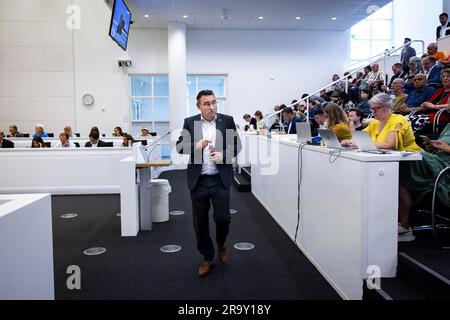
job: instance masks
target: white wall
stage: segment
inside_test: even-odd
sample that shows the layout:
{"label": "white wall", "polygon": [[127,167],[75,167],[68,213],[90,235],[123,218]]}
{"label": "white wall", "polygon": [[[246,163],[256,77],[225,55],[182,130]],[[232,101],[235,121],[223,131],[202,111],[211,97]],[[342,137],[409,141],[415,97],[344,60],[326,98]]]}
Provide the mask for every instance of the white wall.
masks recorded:
{"label": "white wall", "polygon": [[331,82],[331,77],[333,73],[343,74],[345,65],[349,57],[349,30],[344,32],[284,31],[207,30],[188,30],[187,37],[187,73],[217,73],[229,75],[229,101],[227,113],[240,120],[245,112],[253,114],[258,108],[265,113],[273,110],[274,104],[289,103],[294,99],[300,98],[303,93],[308,93],[321,87]]}
{"label": "white wall", "polygon": [[425,49],[428,43],[436,41],[436,28],[439,24],[439,16],[442,12],[443,8],[443,0],[431,0],[427,1],[421,0],[394,0],[394,45],[397,47],[403,44],[404,37],[409,37],[413,39],[425,41]]}
{"label": "white wall", "polygon": [[[71,125],[75,131],[86,136],[93,125],[97,125],[102,133],[110,134],[115,126],[122,126],[125,131],[130,130],[130,81],[128,73],[168,73],[168,39],[167,30],[131,29],[127,53],[119,48],[108,35],[111,11],[103,0],[1,0],[0,5],[0,128],[5,130],[14,122],[22,132],[33,132],[35,123],[40,122],[45,124],[47,132],[60,132],[65,125]],[[208,30],[187,30],[187,63],[188,73],[224,73],[229,75],[229,107],[226,112],[240,119],[245,112],[253,113],[257,109],[269,112],[275,104],[286,103],[329,82],[333,73],[343,73],[349,50],[349,32],[278,31]],[[69,15],[65,12],[70,4],[78,5],[81,10],[81,29],[71,31],[65,25]],[[90,109],[83,106],[81,100],[84,93],[92,93],[96,101]],[[131,59],[134,66],[125,71],[116,66],[119,59]],[[180,117],[185,116],[183,107]]]}
{"label": "white wall", "polygon": [[15,123],[22,132],[34,131],[34,125],[38,122],[45,123],[47,132],[57,132],[68,124],[73,126],[75,122],[74,105],[72,34],[66,27],[66,9],[71,0],[0,0],[0,128],[7,131],[9,125]]}
{"label": "white wall", "polygon": [[443,11],[441,12],[448,12],[446,13],[450,12],[450,0],[443,0]]}

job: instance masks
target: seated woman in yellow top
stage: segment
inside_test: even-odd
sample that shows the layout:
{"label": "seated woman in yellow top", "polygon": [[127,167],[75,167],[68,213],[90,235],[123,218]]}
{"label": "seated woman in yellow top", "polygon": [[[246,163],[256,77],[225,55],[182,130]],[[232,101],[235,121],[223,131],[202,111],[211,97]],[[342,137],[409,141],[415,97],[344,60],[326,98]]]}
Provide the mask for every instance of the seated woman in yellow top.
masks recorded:
{"label": "seated woman in yellow top", "polygon": [[405,117],[397,114],[393,114],[393,102],[391,97],[385,93],[381,93],[376,95],[370,100],[371,110],[374,118],[369,125],[364,131],[368,132],[375,144],[377,148],[384,149],[389,149],[399,151],[406,151],[417,152],[423,150],[416,144],[414,135],[411,126]]}
{"label": "seated woman in yellow top", "polygon": [[345,113],[341,107],[334,103],[328,103],[324,109],[324,113],[326,114],[327,118],[327,127],[333,131],[340,142],[344,140],[348,140],[352,138],[350,126],[347,117]]}

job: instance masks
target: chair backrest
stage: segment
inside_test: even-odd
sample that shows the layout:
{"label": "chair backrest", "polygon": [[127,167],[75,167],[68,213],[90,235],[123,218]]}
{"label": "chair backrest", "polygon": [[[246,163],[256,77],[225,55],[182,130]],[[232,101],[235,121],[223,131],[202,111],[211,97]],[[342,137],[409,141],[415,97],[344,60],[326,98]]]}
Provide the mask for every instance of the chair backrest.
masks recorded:
{"label": "chair backrest", "polygon": [[48,137],[54,137],[54,133],[47,133]]}
{"label": "chair backrest", "polygon": [[74,142],[75,145],[78,149],[80,146],[81,145],[77,142]]}
{"label": "chair backrest", "polygon": [[105,147],[113,147],[114,146],[113,142],[105,142],[104,148]]}
{"label": "chair backrest", "polygon": [[74,133],[76,137],[80,137],[80,133]]}
{"label": "chair backrest", "polygon": [[23,137],[29,138],[30,136],[30,134],[29,133],[25,133],[24,132]]}
{"label": "chair backrest", "polygon": [[145,146],[147,145],[147,140],[135,140],[135,142],[141,142],[142,145]]}
{"label": "chair backrest", "polygon": [[51,142],[44,142],[44,144],[47,148],[51,148]]}

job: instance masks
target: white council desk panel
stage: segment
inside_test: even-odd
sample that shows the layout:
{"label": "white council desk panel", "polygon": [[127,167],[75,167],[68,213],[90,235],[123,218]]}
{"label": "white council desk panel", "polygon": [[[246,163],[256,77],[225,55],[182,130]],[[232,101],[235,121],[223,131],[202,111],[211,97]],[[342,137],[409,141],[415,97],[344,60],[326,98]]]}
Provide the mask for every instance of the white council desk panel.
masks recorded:
{"label": "white council desk panel", "polygon": [[2,166],[0,173],[0,194],[11,193],[40,193],[44,192],[55,194],[99,194],[120,193],[120,160],[131,156],[135,157],[135,151],[131,148],[98,148],[52,149],[48,148],[40,149],[0,149],[0,162]]}
{"label": "white council desk panel", "polygon": [[[6,138],[13,142],[15,148],[31,148],[31,143],[33,138]],[[122,145],[123,139],[122,137],[103,137],[99,139],[105,142],[113,142],[113,147],[119,147]],[[89,137],[72,137],[69,141],[78,143],[82,149],[85,145],[85,143],[89,141]],[[52,148],[61,140],[57,137],[47,138],[43,138],[44,142],[50,142]],[[148,145],[149,145],[159,137],[151,137],[146,139],[145,137],[136,137],[135,140],[146,140]]]}
{"label": "white council desk panel", "polygon": [[53,257],[52,224],[51,201],[50,194],[22,194],[20,195],[0,195],[0,300],[20,300],[25,299],[54,300],[54,280]]}
{"label": "white council desk panel", "polygon": [[[304,146],[300,153],[300,145],[293,141],[295,136],[275,137],[271,140],[260,136],[249,137],[252,180],[252,192],[291,238],[295,238],[298,216],[300,220],[296,244],[344,299],[361,299],[363,282],[371,273],[369,267],[374,266],[379,269],[381,277],[394,277],[396,273],[397,258],[398,170],[400,161],[414,161],[422,159],[420,154],[404,153],[395,153],[382,155],[344,151],[338,156],[338,151],[315,146]],[[301,166],[300,198],[298,196],[299,170]],[[299,199],[301,210],[296,210]]]}

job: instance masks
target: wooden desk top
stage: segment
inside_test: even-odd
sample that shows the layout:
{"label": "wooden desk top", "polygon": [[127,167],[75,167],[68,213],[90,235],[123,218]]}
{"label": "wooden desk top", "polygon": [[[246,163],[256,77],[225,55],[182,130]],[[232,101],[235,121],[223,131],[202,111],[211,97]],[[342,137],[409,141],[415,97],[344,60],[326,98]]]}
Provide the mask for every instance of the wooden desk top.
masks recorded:
{"label": "wooden desk top", "polygon": [[173,161],[169,160],[154,160],[156,161],[151,161],[148,163],[138,163],[136,164],[136,168],[141,168],[158,167],[167,167],[171,165]]}

